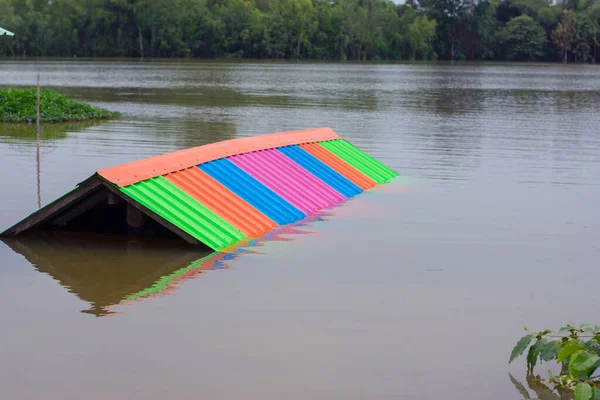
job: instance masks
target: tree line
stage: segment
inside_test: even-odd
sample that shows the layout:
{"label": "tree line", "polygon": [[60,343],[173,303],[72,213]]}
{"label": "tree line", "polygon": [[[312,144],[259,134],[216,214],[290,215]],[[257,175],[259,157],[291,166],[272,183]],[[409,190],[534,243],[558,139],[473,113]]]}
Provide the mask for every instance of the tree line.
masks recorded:
{"label": "tree line", "polygon": [[600,43],[600,0],[563,0],[557,3],[551,0],[408,0],[403,5],[387,0],[0,0],[0,26],[16,33],[14,37],[0,37],[0,56],[95,57],[174,57],[333,60],[489,60],[595,62],[599,59],[597,49]]}

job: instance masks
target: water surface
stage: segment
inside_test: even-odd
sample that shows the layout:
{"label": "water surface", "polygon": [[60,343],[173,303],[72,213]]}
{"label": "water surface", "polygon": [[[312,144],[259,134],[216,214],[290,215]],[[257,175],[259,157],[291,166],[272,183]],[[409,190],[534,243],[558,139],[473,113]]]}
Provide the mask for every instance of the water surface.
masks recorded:
{"label": "water surface", "polygon": [[[38,195],[45,205],[99,169],[140,158],[220,140],[286,130],[327,126],[403,175],[399,178],[310,220],[277,231],[229,254],[207,254],[183,247],[123,238],[71,237],[49,235],[0,243],[0,384],[7,399],[161,399],[165,398],[260,399],[522,399],[507,373],[525,384],[524,363],[508,366],[508,353],[526,326],[537,330],[569,322],[593,322],[600,303],[596,278],[600,255],[600,113],[600,69],[590,66],[480,64],[463,65],[416,65],[235,63],[152,61],[1,61],[0,86],[33,85],[40,70],[43,84],[125,115],[121,119],[104,123],[51,125],[43,129]],[[35,137],[32,127],[0,126],[0,231],[37,209],[38,192]]]}

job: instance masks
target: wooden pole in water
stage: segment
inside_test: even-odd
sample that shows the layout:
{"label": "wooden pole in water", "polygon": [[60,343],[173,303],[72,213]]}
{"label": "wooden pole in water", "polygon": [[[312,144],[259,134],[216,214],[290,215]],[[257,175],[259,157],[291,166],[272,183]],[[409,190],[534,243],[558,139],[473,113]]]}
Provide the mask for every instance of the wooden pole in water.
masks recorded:
{"label": "wooden pole in water", "polygon": [[38,208],[41,208],[41,191],[40,168],[40,74],[38,71],[37,80],[37,84],[36,107],[36,141],[37,153],[36,157],[37,163],[37,188]]}
{"label": "wooden pole in water", "polygon": [[40,74],[38,71],[37,80],[37,85],[36,106],[36,139],[39,146],[39,140],[40,114]]}

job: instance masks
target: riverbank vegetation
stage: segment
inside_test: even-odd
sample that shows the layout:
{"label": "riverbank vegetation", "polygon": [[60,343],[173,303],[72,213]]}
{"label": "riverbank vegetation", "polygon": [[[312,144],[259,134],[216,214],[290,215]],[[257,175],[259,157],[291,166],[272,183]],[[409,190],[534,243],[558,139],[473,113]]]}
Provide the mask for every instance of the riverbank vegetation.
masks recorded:
{"label": "riverbank vegetation", "polygon": [[[113,118],[119,115],[118,113],[95,107],[85,103],[70,98],[58,92],[48,89],[42,89],[40,95],[40,121],[49,122],[81,121]],[[10,89],[0,90],[0,122],[36,122],[36,105],[37,99],[36,88],[31,89]]]}
{"label": "riverbank vegetation", "polygon": [[[584,323],[580,326],[567,325],[556,331],[548,329],[538,332],[530,332],[519,340],[511,353],[509,362],[513,361],[528,349],[526,359],[528,374],[528,379],[533,376],[534,369],[539,363],[552,361],[559,365],[560,371],[555,375],[551,370],[547,378],[535,377],[541,384],[548,383],[554,387],[548,387],[546,398],[553,398],[553,391],[559,392],[561,398],[572,398],[568,392],[573,392],[575,400],[595,400],[600,399],[600,325],[593,326]],[[513,381],[516,387],[526,396],[526,391],[519,389],[518,382]]]}
{"label": "riverbank vegetation", "polygon": [[339,60],[400,60],[415,59],[549,61],[594,62],[599,59],[597,48],[600,44],[600,0],[407,0],[403,5],[387,0],[57,0],[0,0],[0,24],[17,34],[11,38],[0,38],[0,56],[121,57],[172,57]]}

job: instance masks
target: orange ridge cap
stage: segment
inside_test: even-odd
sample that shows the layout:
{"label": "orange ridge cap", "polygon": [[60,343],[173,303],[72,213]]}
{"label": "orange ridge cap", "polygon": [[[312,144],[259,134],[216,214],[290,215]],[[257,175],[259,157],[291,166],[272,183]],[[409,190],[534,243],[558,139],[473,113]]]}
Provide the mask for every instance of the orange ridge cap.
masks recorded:
{"label": "orange ridge cap", "polygon": [[330,128],[324,127],[320,128],[294,131],[275,133],[251,137],[246,137],[228,140],[177,151],[135,161],[98,171],[99,175],[117,186],[122,187],[152,178],[181,170],[203,163],[234,155],[291,145],[295,145],[337,139],[341,138]]}

